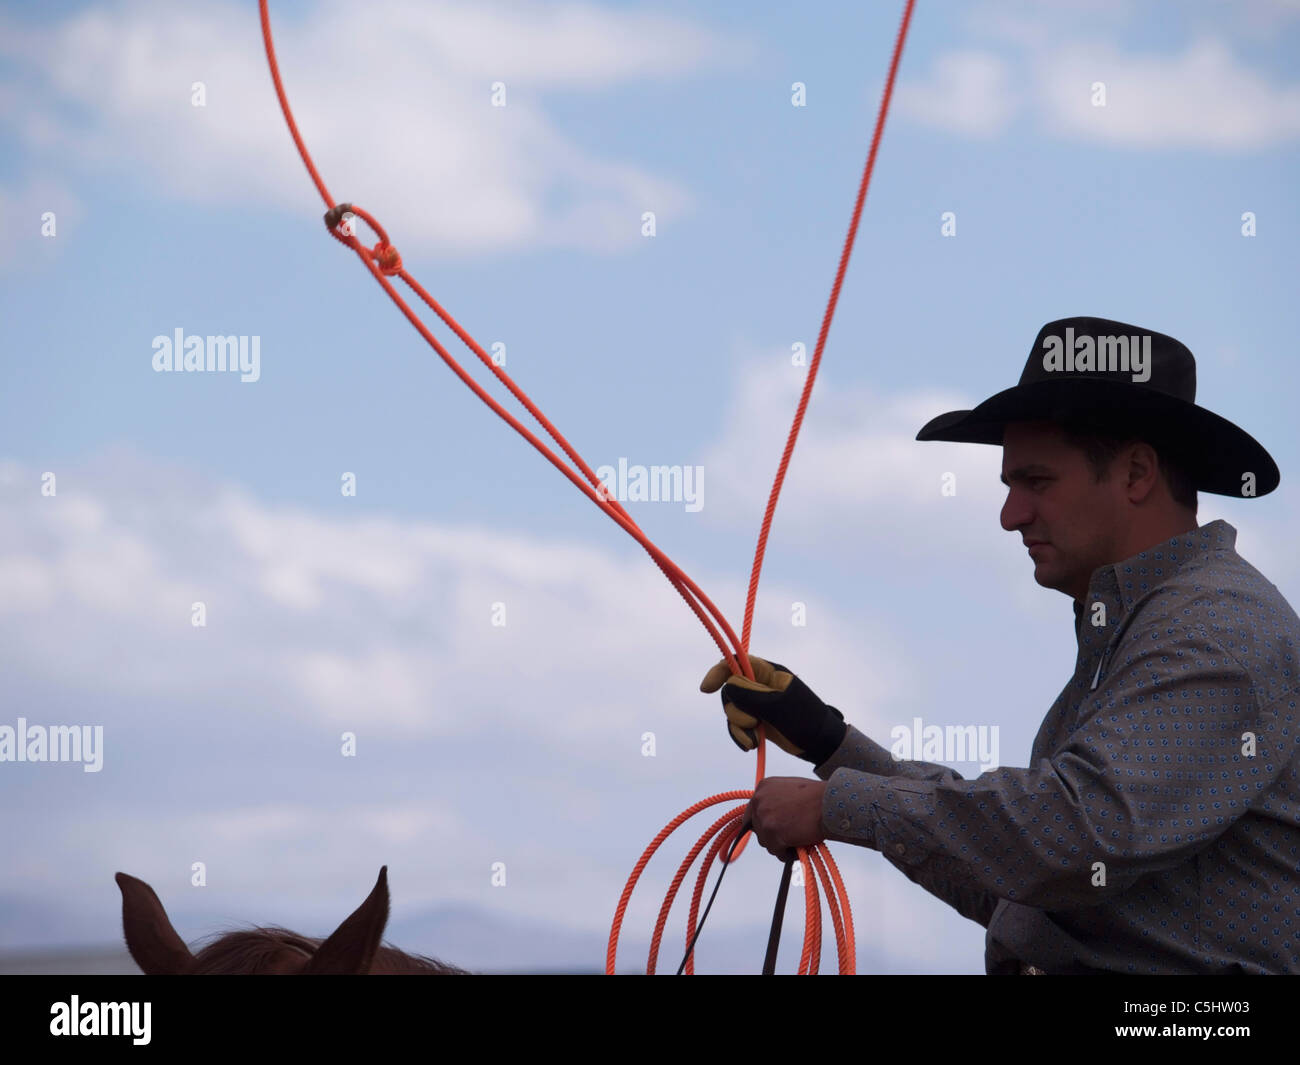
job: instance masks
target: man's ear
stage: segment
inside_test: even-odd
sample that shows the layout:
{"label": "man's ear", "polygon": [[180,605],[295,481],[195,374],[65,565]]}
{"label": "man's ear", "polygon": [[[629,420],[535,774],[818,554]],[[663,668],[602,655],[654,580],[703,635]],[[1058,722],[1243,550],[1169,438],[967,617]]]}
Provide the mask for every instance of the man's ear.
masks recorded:
{"label": "man's ear", "polygon": [[1125,484],[1130,502],[1141,503],[1150,497],[1160,479],[1160,467],[1159,458],[1153,446],[1141,441],[1136,441],[1126,446],[1120,457],[1121,467],[1125,475]]}
{"label": "man's ear", "polygon": [[131,956],[146,975],[177,975],[187,973],[194,963],[193,955],[174,929],[158,896],[146,882],[118,871],[115,878],[123,897],[123,928],[125,941]]}

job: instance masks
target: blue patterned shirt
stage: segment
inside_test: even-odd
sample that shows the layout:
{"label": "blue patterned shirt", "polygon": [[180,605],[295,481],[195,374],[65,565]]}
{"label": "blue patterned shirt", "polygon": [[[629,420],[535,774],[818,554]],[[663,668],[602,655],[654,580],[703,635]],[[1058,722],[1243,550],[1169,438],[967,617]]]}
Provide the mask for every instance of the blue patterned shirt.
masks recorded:
{"label": "blue patterned shirt", "polygon": [[878,849],[903,874],[987,929],[985,967],[989,974],[1017,973],[1027,964],[1052,973],[1300,973],[1300,620],[1276,587],[1235,551],[1236,529],[1221,519],[1094,572],[1085,604],[1074,603],[1078,655],[1074,674],[1051,707],[1034,741],[1029,768],[1001,768],[968,780],[940,764],[899,759],[850,725],[839,749],[815,771],[827,782],[821,819],[827,838]]}

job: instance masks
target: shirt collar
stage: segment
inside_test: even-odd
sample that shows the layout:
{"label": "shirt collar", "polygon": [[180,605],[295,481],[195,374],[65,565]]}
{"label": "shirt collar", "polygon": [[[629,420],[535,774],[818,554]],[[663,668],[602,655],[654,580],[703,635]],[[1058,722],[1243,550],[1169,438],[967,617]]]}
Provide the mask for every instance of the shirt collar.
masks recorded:
{"label": "shirt collar", "polygon": [[[1089,603],[1117,596],[1124,615],[1129,613],[1137,601],[1154,587],[1164,584],[1180,569],[1193,559],[1202,558],[1215,552],[1235,549],[1237,530],[1226,521],[1219,519],[1171,538],[1122,561],[1100,567],[1092,576],[1087,599]],[[1073,605],[1077,624],[1085,607],[1076,600]]]}

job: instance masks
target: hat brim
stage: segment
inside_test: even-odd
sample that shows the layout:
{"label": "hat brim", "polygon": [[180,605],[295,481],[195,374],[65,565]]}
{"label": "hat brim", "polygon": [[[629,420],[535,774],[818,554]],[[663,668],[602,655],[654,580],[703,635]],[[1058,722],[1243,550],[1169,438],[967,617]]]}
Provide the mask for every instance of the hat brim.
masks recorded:
{"label": "hat brim", "polygon": [[[1200,492],[1243,498],[1243,488],[1253,487],[1255,497],[1270,493],[1280,484],[1280,471],[1271,456],[1254,438],[1233,423],[1197,405],[1164,394],[1109,380],[1075,378],[1035,382],[1006,389],[968,411],[950,411],[933,419],[922,428],[915,439],[1002,445],[1005,426],[1013,421],[1058,421],[1071,416],[1104,416],[1107,421],[1122,425],[1170,452],[1184,464]],[[1245,475],[1254,474],[1253,486]]]}

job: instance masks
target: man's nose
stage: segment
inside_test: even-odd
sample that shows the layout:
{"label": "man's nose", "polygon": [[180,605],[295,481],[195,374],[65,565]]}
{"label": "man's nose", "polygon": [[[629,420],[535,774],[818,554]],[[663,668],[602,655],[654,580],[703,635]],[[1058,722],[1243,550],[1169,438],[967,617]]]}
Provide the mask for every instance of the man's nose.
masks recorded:
{"label": "man's nose", "polygon": [[1024,495],[1014,489],[1009,490],[1007,498],[1001,511],[1001,524],[1004,530],[1011,532],[1026,526],[1032,521],[1033,515],[1029,501]]}

